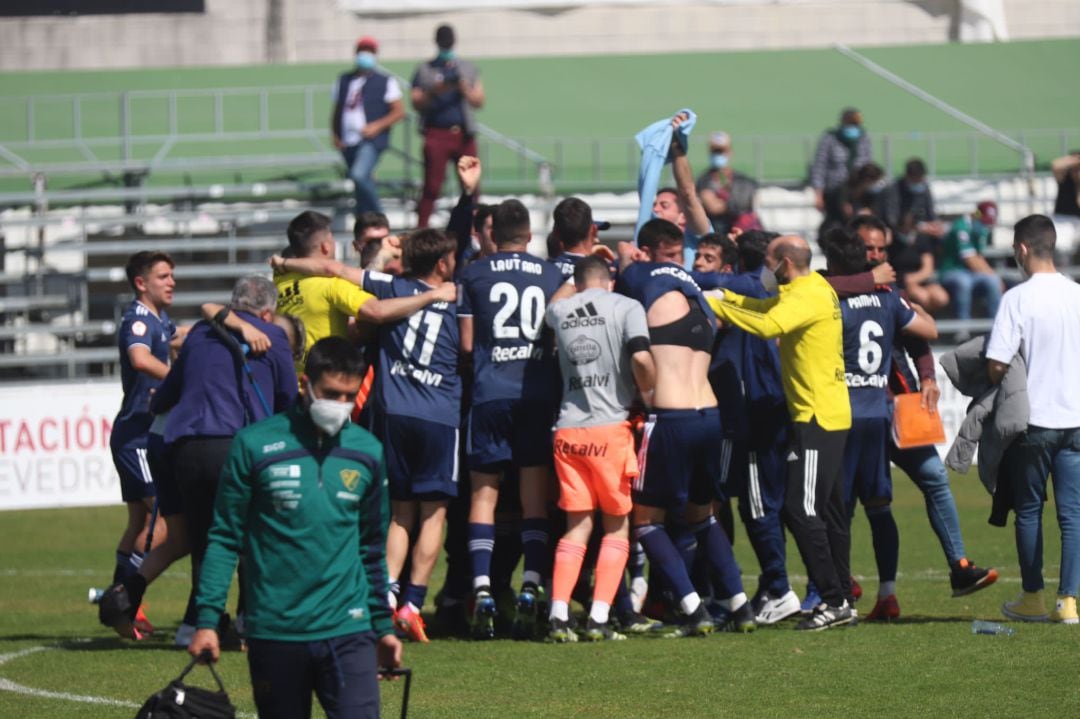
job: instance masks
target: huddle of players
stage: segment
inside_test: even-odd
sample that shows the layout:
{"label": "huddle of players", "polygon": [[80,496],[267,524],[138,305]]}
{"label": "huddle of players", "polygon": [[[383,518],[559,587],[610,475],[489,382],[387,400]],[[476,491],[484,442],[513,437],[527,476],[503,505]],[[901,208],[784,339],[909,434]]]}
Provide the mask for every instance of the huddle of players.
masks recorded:
{"label": "huddle of players", "polygon": [[[514,199],[481,210],[474,223],[481,240],[479,252],[437,230],[422,230],[404,241],[405,276],[368,271],[354,277],[365,291],[378,298],[415,297],[442,283],[459,283],[458,301],[430,301],[418,312],[379,328],[377,376],[365,419],[385,445],[392,511],[387,554],[397,626],[410,638],[427,641],[421,613],[449,509],[466,513],[448,535],[450,574],[460,574],[464,546],[472,579],[471,632],[477,639],[494,637],[497,612],[492,573],[497,527],[508,509],[499,489],[520,502],[520,543],[525,572],[514,610],[513,636],[533,637],[550,586],[549,637],[558,642],[578,639],[568,608],[587,558],[593,555],[594,589],[583,637],[597,641],[658,628],[640,614],[624,579],[633,540],[651,560],[653,600],[663,595],[682,619],[674,632],[686,636],[722,629],[742,632],[798,614],[801,606],[786,577],[783,525],[790,425],[776,345],[732,327],[719,330],[703,288],[725,287],[753,298],[774,294],[776,274],[763,265],[775,236],[754,230],[736,239],[701,238],[695,272],[683,270],[683,230],[657,218],[640,228],[637,247],[622,246],[617,269],[593,254],[597,232],[587,203],[569,197],[556,208],[554,238],[564,250],[549,262],[525,252],[531,237],[528,209]],[[895,334],[907,331],[930,337],[934,324],[865,274],[867,254],[859,234],[838,232],[826,244],[831,274],[865,277],[842,303],[846,375],[854,423],[844,454],[846,523],[858,498],[869,509],[887,506],[892,491],[886,459],[888,420],[886,389]],[[762,570],[758,591],[748,599],[725,531],[716,520],[717,508],[731,496],[739,497],[739,509]],[[820,629],[851,621],[852,612],[806,619],[799,628]],[[637,451],[630,425],[631,408],[646,413]],[[846,556],[836,563],[846,603],[851,599]],[[469,496],[458,499],[461,460],[469,469]],[[566,528],[553,554],[549,548],[552,521]],[[551,513],[554,462],[561,513]],[[440,610],[460,599],[447,581]],[[322,271],[293,260],[292,271]],[[637,555],[630,571],[638,575],[643,560]]]}
{"label": "huddle of players", "polygon": [[[425,230],[404,241],[405,277],[366,271],[362,289],[380,298],[415,295],[455,277],[459,287],[458,303],[440,302],[380,330],[378,369],[368,420],[386,447],[392,510],[389,558],[396,626],[413,639],[427,641],[421,613],[447,512],[465,515],[451,525],[447,542],[450,575],[460,575],[464,546],[472,581],[471,633],[477,638],[494,637],[498,612],[492,568],[498,529],[516,509],[499,500],[500,490],[520,502],[520,545],[525,567],[511,631],[518,639],[534,636],[549,587],[549,638],[558,642],[578,639],[568,606],[588,557],[594,572],[593,595],[582,636],[598,641],[658,628],[639,614],[624,580],[632,537],[650,559],[655,597],[665,596],[681,617],[676,634],[705,634],[716,628],[749,632],[759,623],[775,623],[800,612],[800,603],[786,578],[783,521],[789,423],[775,344],[734,328],[718,329],[703,288],[725,287],[758,298],[775,292],[763,262],[774,235],[750,231],[733,243],[714,237],[699,244],[697,266],[727,272],[690,272],[682,269],[683,232],[667,220],[653,219],[639,231],[637,247],[622,248],[618,269],[593,254],[597,233],[587,203],[569,197],[556,208],[553,238],[563,250],[549,262],[526,252],[531,236],[528,210],[516,199],[482,209],[474,222],[481,239],[478,253],[436,230]],[[933,336],[933,320],[910,309],[895,293],[875,286],[859,234],[839,232],[827,244],[831,274],[860,276],[865,287],[842,301],[846,374],[855,421],[844,457],[846,524],[858,498],[869,508],[887,506],[892,493],[886,457],[889,423],[886,391],[894,337],[901,332]],[[717,503],[735,495],[762,571],[758,592],[747,598],[727,534],[716,519]],[[809,617],[799,628],[820,629],[852,621],[850,610],[823,622]],[[646,413],[637,450],[629,421],[632,408]],[[455,606],[461,598],[448,577],[439,610]],[[845,605],[851,597],[846,556],[837,563]],[[461,460],[469,469],[469,496],[458,499]],[[553,554],[549,547],[553,523],[566,528]],[[557,513],[553,513],[552,462],[559,484]],[[498,542],[516,545],[504,532]]]}

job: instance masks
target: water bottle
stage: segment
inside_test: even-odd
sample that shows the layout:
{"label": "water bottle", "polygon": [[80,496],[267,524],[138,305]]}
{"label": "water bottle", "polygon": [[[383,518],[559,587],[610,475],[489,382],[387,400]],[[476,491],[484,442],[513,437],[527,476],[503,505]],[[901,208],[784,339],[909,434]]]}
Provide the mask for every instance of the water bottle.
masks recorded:
{"label": "water bottle", "polygon": [[974,620],[971,625],[972,634],[997,635],[1012,636],[1016,633],[1013,628],[1005,626],[999,623],[981,620]]}
{"label": "water bottle", "polygon": [[105,591],[104,589],[91,587],[88,592],[88,599],[89,603],[94,604],[98,604]]}

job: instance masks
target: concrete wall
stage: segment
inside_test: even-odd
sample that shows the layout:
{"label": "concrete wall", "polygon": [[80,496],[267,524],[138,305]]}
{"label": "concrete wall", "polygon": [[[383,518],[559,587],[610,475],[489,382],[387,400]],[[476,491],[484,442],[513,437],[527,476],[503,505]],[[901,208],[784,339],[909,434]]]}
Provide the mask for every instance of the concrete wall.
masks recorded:
{"label": "concrete wall", "polygon": [[[433,29],[442,22],[452,22],[458,31],[460,53],[469,57],[822,47],[837,41],[859,46],[943,42],[957,37],[955,15],[959,0],[796,0],[758,5],[720,5],[688,2],[681,6],[585,7],[558,12],[482,11],[362,18],[341,9],[336,0],[206,0],[206,14],[9,18],[0,19],[0,67],[5,71],[33,69],[80,69],[339,61],[348,55],[357,36],[371,33],[381,40],[383,59],[415,59],[431,54]],[[1011,39],[1080,36],[1080,0],[1004,0],[1007,23]]]}

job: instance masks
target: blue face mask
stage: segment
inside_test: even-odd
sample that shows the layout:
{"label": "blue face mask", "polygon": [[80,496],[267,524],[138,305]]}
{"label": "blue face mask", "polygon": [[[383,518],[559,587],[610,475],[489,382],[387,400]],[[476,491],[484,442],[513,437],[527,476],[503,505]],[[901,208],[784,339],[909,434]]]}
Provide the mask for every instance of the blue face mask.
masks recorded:
{"label": "blue face mask", "polygon": [[368,72],[375,69],[377,66],[377,59],[375,54],[369,51],[361,51],[357,53],[355,60],[356,67],[363,72]]}
{"label": "blue face mask", "polygon": [[710,156],[711,167],[715,169],[722,169],[728,166],[729,162],[728,156],[724,153],[715,153]]}
{"label": "blue face mask", "polygon": [[840,133],[842,138],[847,141],[852,142],[858,140],[862,134],[861,126],[849,124],[841,126]]}
{"label": "blue face mask", "polygon": [[908,183],[907,186],[910,192],[917,194],[924,194],[927,190],[927,184],[924,182],[918,182],[916,183]]}
{"label": "blue face mask", "polygon": [[438,53],[437,58],[439,61],[446,62],[453,60],[455,57],[455,52],[451,49],[441,49]]}

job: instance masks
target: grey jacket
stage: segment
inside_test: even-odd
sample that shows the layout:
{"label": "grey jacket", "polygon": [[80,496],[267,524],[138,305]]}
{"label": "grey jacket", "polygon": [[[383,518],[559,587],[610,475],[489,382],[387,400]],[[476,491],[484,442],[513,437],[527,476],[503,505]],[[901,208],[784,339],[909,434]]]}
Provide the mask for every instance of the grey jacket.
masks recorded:
{"label": "grey jacket", "polygon": [[974,398],[945,461],[946,466],[960,473],[967,473],[978,447],[978,470],[980,480],[989,492],[994,493],[1006,483],[1007,478],[999,470],[1005,451],[1013,440],[1027,429],[1030,411],[1027,392],[1026,364],[1019,353],[1014,357],[1007,372],[999,385],[990,384],[986,369],[985,349],[986,337],[976,337],[942,356],[941,365],[953,385],[963,394]]}

